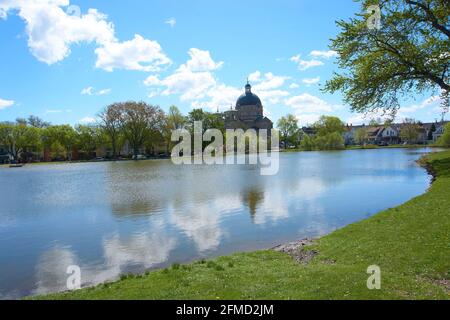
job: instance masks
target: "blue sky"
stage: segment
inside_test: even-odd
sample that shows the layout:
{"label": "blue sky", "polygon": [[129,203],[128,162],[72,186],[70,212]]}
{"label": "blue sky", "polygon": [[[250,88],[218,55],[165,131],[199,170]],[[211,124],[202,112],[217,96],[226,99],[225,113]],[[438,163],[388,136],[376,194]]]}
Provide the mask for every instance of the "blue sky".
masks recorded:
{"label": "blue sky", "polygon": [[[371,119],[350,112],[350,108],[342,103],[341,95],[322,94],[320,87],[338,69],[335,63],[335,54],[328,48],[329,40],[339,32],[334,22],[339,19],[348,19],[360,10],[359,4],[351,0],[205,1],[167,1],[131,0],[127,1],[11,0],[0,0],[0,121],[11,120],[33,114],[53,123],[86,123],[94,120],[97,113],[109,103],[130,100],[143,100],[166,109],[175,104],[186,114],[196,106],[215,111],[228,109],[243,91],[246,79],[250,77],[254,92],[261,97],[267,115],[274,121],[289,113],[295,114],[303,125],[314,122],[321,114],[337,115],[345,122],[357,124]],[[421,96],[412,96],[404,102],[398,117],[414,117],[423,121],[432,121],[440,117],[436,92]]]}

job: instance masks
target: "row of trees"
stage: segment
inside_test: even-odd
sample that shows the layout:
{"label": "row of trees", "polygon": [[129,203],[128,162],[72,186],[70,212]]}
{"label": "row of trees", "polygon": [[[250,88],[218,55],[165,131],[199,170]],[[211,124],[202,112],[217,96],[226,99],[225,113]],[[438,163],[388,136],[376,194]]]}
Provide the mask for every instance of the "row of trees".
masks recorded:
{"label": "row of trees", "polygon": [[345,148],[345,142],[342,134],[345,132],[345,125],[339,118],[331,116],[322,116],[311,128],[315,135],[309,135],[299,128],[298,121],[295,116],[290,114],[280,119],[277,124],[280,131],[281,139],[285,148],[291,146],[297,148],[299,147],[306,151],[317,150],[340,150]]}
{"label": "row of trees", "polygon": [[[51,125],[34,116],[31,116],[27,119],[17,119],[16,122],[6,122],[0,123],[0,145],[7,147],[8,150],[15,160],[22,158],[26,161],[34,153],[38,153],[46,149],[51,152],[53,158],[66,158],[71,159],[72,151],[75,147],[82,152],[88,154],[94,151],[99,146],[107,142],[107,138],[101,130],[97,126],[83,125],[78,125],[74,128],[69,125]],[[39,122],[32,122],[33,119]]]}
{"label": "row of trees", "polygon": [[204,130],[212,128],[224,130],[223,119],[218,115],[198,109],[193,110],[185,117],[176,106],[170,107],[169,112],[165,114],[160,107],[150,105],[144,102],[131,102],[117,103],[107,106],[98,116],[98,122],[93,124],[72,126],[68,125],[52,125],[35,116],[31,116],[26,119],[20,118],[13,122],[0,122],[0,146],[5,146],[16,161],[20,158],[25,161],[34,153],[39,153],[45,150],[49,151],[54,159],[64,158],[70,160],[74,149],[83,154],[85,158],[92,158],[98,148],[104,146],[112,150],[112,158],[117,158],[125,143],[128,142],[134,156],[138,155],[142,149],[150,150],[157,146],[165,145],[167,154],[172,146],[171,138],[172,130],[184,128],[193,131],[193,121],[202,121]]}

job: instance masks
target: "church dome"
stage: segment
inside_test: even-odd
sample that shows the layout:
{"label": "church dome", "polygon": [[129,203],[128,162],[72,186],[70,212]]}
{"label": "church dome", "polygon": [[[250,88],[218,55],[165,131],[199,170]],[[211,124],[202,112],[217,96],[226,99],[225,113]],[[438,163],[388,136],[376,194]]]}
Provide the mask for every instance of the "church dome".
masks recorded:
{"label": "church dome", "polygon": [[236,103],[237,108],[238,107],[240,106],[255,105],[262,105],[260,98],[256,95],[251,92],[251,85],[249,84],[248,83],[245,87],[246,90],[244,94],[240,96]]}

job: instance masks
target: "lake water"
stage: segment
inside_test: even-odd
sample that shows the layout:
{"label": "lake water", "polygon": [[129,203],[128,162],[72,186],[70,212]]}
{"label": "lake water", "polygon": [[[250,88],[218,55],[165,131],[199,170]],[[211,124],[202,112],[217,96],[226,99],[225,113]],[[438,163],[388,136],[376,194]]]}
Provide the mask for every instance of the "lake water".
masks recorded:
{"label": "lake water", "polygon": [[321,152],[280,154],[280,170],[277,175],[263,177],[256,166],[175,166],[170,160],[133,162],[114,162],[26,166],[20,169],[0,168],[0,298],[16,298],[32,294],[41,294],[66,289],[67,266],[80,265],[83,285],[89,285],[118,278],[120,274],[147,270],[207,257],[230,254],[234,252],[268,248],[278,244],[303,238],[320,236],[351,223],[368,217],[383,209],[396,206],[424,192],[430,184],[430,176],[414,162],[428,149],[380,149],[337,152]]}

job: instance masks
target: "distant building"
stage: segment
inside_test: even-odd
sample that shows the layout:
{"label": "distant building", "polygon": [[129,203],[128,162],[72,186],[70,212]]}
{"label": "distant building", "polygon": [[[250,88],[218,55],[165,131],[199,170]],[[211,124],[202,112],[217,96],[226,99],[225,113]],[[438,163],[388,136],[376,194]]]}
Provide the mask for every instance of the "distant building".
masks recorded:
{"label": "distant building", "polygon": [[245,93],[238,98],[235,108],[224,113],[225,129],[241,129],[245,130],[250,129],[254,129],[257,131],[264,129],[270,130],[273,129],[273,122],[264,115],[262,102],[261,102],[260,98],[251,91],[251,86],[248,82],[245,88]]}
{"label": "distant building", "polygon": [[436,130],[433,134],[433,141],[435,142],[441,138],[441,137],[444,133],[446,124],[449,123],[444,121],[437,125],[436,126]]}

